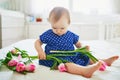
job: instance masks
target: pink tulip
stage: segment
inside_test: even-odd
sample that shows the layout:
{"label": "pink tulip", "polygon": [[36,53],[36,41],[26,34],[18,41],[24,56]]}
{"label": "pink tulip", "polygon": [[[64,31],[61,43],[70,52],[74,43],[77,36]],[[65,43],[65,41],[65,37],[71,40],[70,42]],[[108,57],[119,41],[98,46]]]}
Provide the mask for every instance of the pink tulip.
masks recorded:
{"label": "pink tulip", "polygon": [[10,67],[15,66],[16,66],[18,62],[17,60],[11,60],[8,62],[8,66],[12,66]]}
{"label": "pink tulip", "polygon": [[18,59],[19,62],[22,58],[21,54],[19,54],[17,59]]}
{"label": "pink tulip", "polygon": [[21,72],[25,71],[25,64],[20,62],[19,62],[16,67],[16,71],[19,72]]}
{"label": "pink tulip", "polygon": [[60,72],[64,72],[68,70],[66,68],[64,64],[65,63],[61,63],[58,67],[58,69]]}
{"label": "pink tulip", "polygon": [[26,65],[26,66],[25,70],[29,72],[34,72],[35,68],[35,65],[33,64],[30,64]]}
{"label": "pink tulip", "polygon": [[102,66],[98,69],[101,71],[105,71],[107,65],[103,60],[102,62]]}
{"label": "pink tulip", "polygon": [[12,49],[11,52],[12,54],[16,54],[17,52],[17,50],[16,49]]}

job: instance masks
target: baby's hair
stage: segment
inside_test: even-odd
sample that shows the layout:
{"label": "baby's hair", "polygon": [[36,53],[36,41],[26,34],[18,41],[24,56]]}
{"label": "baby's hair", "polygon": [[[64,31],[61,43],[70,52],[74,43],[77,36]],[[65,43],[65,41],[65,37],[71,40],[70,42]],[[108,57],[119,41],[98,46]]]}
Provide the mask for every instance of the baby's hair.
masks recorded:
{"label": "baby's hair", "polygon": [[68,20],[69,25],[70,23],[70,16],[69,12],[66,8],[60,7],[57,7],[53,8],[49,15],[49,20],[50,18],[56,22],[58,21],[63,14],[65,14]]}

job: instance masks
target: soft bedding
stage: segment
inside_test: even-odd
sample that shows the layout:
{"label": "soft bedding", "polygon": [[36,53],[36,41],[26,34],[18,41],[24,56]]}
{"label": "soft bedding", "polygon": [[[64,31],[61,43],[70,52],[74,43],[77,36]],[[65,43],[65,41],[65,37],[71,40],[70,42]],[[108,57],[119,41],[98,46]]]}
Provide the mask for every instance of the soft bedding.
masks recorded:
{"label": "soft bedding", "polygon": [[[106,67],[108,68],[104,71],[96,71],[91,78],[86,78],[79,75],[76,75],[64,72],[60,72],[57,70],[50,70],[50,68],[40,65],[38,65],[38,60],[35,60],[34,63],[35,63],[37,67],[34,73],[29,73],[26,75],[21,74],[19,73],[13,72],[9,70],[3,66],[1,70],[0,71],[0,80],[120,80],[120,59],[119,59],[113,63],[111,67]],[[94,40],[96,41],[80,41],[84,44],[82,45],[90,45],[90,50],[92,51],[93,55],[94,55],[98,58],[105,58],[109,57],[113,55],[119,55],[120,57],[120,43],[118,43],[111,41],[100,41]],[[37,51],[36,53],[34,46],[35,39],[25,39],[27,40],[23,40],[13,44],[4,48],[0,49],[0,58],[4,58],[7,52],[15,47],[19,47],[18,48],[26,50],[31,55],[37,55]],[[44,49],[44,46],[43,47]]]}

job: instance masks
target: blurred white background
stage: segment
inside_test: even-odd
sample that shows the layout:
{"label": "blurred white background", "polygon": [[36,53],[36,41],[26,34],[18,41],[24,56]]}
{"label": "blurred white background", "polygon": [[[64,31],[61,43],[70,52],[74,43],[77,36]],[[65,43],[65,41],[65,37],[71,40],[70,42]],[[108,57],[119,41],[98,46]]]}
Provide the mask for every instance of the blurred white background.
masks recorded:
{"label": "blurred white background", "polygon": [[46,30],[50,28],[50,25],[48,21],[47,20],[49,13],[53,7],[59,6],[67,8],[69,10],[71,17],[71,24],[69,28],[72,31],[80,36],[80,40],[109,40],[114,39],[119,40],[120,36],[120,0],[0,0],[0,46],[2,47],[6,46],[23,39],[32,38],[38,38],[40,34],[41,34]]}

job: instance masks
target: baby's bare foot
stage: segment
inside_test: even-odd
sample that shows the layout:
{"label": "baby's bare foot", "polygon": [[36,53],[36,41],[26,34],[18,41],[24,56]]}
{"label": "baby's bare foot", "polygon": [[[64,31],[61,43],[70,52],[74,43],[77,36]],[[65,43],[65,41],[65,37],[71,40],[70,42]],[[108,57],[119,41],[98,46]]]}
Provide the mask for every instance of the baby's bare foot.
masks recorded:
{"label": "baby's bare foot", "polygon": [[113,62],[117,60],[119,57],[120,56],[113,56],[109,58],[102,60],[109,66],[111,66]]}
{"label": "baby's bare foot", "polygon": [[98,62],[92,65],[88,66],[83,69],[83,74],[82,75],[87,78],[90,78],[96,70],[97,70],[101,67],[102,63],[103,62],[99,61]]}

